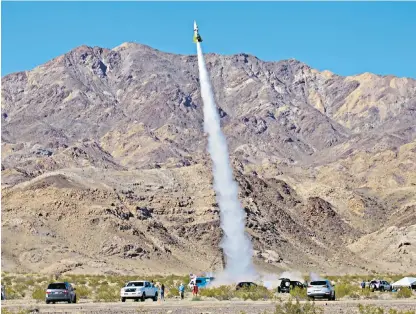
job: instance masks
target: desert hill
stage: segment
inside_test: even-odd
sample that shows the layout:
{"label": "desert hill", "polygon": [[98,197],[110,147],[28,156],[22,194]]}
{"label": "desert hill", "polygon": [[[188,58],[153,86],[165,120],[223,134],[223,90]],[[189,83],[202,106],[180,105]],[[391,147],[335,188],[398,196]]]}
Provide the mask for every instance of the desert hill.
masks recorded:
{"label": "desert hill", "polygon": [[[212,187],[211,163],[207,154],[196,56],[168,54],[140,44],[125,43],[113,49],[82,46],[29,71],[10,74],[2,78],[2,264],[4,270],[54,272],[127,272],[180,273],[214,270],[221,267],[219,210]],[[343,77],[327,71],[320,72],[297,60],[263,62],[254,56],[243,54],[227,56],[208,54],[206,59],[221,116],[221,123],[229,145],[235,177],[240,187],[240,197],[247,214],[246,228],[254,244],[256,265],[261,269],[277,272],[288,269],[334,272],[368,272],[372,270],[394,272],[416,272],[416,80],[365,73],[357,76]]]}

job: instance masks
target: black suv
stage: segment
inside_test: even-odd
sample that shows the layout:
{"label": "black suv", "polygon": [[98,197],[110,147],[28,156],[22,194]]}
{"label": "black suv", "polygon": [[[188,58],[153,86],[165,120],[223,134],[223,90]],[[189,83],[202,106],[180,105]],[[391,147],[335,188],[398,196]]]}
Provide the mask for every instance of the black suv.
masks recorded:
{"label": "black suv", "polygon": [[293,289],[296,287],[303,289],[305,288],[305,285],[302,283],[298,281],[291,281],[290,279],[286,278],[280,278],[281,282],[277,289],[277,292],[280,293],[289,293],[291,289]]}
{"label": "black suv", "polygon": [[252,282],[239,282],[236,287],[236,290],[243,289],[241,288],[246,288],[257,287],[257,284],[256,284]]}

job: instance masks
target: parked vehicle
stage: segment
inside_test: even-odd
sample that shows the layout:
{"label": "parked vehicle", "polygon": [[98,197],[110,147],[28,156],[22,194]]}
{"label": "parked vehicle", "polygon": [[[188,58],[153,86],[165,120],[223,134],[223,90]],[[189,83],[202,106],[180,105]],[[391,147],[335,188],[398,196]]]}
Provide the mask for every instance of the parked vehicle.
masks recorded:
{"label": "parked vehicle", "polygon": [[70,283],[66,282],[57,282],[55,283],[50,283],[47,288],[46,293],[46,304],[58,302],[61,302],[76,303],[77,299],[76,292],[75,293],[76,288],[73,287]]}
{"label": "parked vehicle", "polygon": [[303,289],[306,287],[305,284],[302,283],[298,281],[291,281],[290,279],[286,278],[280,278],[279,280],[280,284],[278,284],[277,291],[279,293],[288,293],[293,289],[296,287]]}
{"label": "parked vehicle", "polygon": [[147,281],[131,281],[126,283],[125,287],[121,288],[120,293],[121,302],[125,302],[127,298],[128,299],[133,299],[136,301],[142,300],[140,301],[144,302],[146,298],[150,298],[154,301],[158,301],[158,288],[151,283]]}
{"label": "parked vehicle", "polygon": [[289,293],[290,291],[290,279],[286,278],[280,278],[279,281],[277,289],[278,294],[279,293]]}
{"label": "parked vehicle", "polygon": [[1,287],[1,300],[5,300],[6,296],[5,295],[5,288],[2,284]]}
{"label": "parked vehicle", "polygon": [[331,284],[329,280],[320,280],[316,281],[311,281],[308,286],[307,289],[307,294],[308,298],[312,299],[317,298],[324,298],[330,300],[334,300],[336,299],[335,290],[334,286]]}
{"label": "parked vehicle", "polygon": [[370,290],[374,292],[375,291],[390,291],[392,290],[392,286],[387,281],[379,280],[372,280],[369,285]]}
{"label": "parked vehicle", "polygon": [[257,287],[258,285],[256,283],[250,282],[239,282],[236,286],[236,290],[239,290],[245,288]]}

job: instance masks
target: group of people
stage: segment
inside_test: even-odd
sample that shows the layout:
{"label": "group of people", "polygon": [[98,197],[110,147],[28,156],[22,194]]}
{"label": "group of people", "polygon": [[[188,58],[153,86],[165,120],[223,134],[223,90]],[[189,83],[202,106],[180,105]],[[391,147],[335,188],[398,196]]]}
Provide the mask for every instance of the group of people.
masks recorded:
{"label": "group of people", "polygon": [[[165,285],[163,284],[157,283],[156,285],[159,289],[160,300],[163,301],[165,301]],[[184,299],[185,287],[183,283],[181,283],[178,289],[179,291],[179,295],[182,300]],[[198,286],[195,284],[191,284],[191,288],[193,296],[198,296],[199,290]],[[152,279],[152,284],[154,284],[153,280]]]}

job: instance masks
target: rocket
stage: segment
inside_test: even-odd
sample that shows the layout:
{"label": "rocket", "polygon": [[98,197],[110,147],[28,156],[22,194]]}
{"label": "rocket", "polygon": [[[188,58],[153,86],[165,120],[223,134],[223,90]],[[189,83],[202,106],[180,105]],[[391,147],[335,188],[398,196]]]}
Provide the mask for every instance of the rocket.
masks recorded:
{"label": "rocket", "polygon": [[196,23],[196,21],[194,21],[194,30],[193,41],[194,43],[201,42],[202,42],[202,40],[201,36],[200,36],[198,31],[198,27]]}

